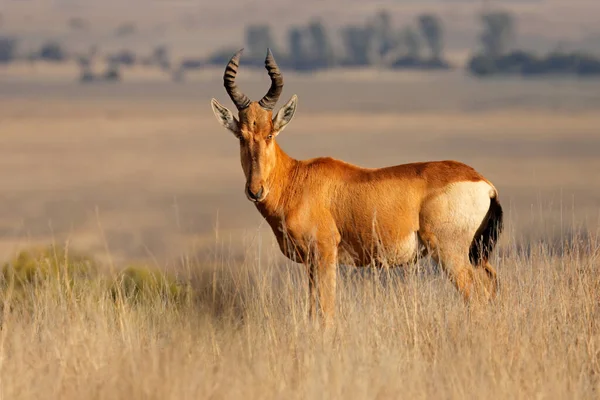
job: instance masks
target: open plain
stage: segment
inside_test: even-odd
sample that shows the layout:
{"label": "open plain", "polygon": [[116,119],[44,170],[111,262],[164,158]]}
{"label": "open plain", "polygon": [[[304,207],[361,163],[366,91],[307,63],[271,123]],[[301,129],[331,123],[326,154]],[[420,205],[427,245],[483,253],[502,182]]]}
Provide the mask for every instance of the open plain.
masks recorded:
{"label": "open plain", "polygon": [[[17,79],[20,71],[8,71],[0,83],[0,257],[8,260],[20,250],[51,243],[93,256],[107,269],[141,262],[174,272],[197,294],[176,307],[156,299],[144,305],[113,303],[96,284],[80,288],[44,285],[31,289],[26,306],[10,308],[17,298],[5,290],[0,343],[0,394],[2,398],[262,398],[596,398],[600,389],[600,178],[600,82],[570,79],[478,81],[459,72],[422,74],[335,71],[309,76],[287,74],[281,104],[296,92],[300,99],[295,119],[277,139],[284,150],[297,159],[328,155],[369,168],[423,160],[457,159],[473,166],[496,185],[506,214],[506,229],[494,258],[502,285],[496,302],[477,312],[465,306],[451,285],[425,261],[408,274],[357,272],[341,266],[338,313],[332,340],[326,340],[305,320],[305,270],[281,257],[268,227],[246,197],[237,141],[220,127],[209,108],[211,96],[229,105],[218,71],[207,71],[185,83],[132,79],[120,84],[81,85],[59,75],[55,80]],[[269,82],[266,75],[242,71],[238,84],[253,98],[261,97]]]}

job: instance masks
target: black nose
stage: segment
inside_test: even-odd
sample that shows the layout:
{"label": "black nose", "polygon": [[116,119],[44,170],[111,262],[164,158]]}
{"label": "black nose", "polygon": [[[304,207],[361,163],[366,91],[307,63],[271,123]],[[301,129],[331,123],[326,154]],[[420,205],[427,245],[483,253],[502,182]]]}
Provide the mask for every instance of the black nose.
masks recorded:
{"label": "black nose", "polygon": [[261,186],[259,190],[256,194],[252,192],[252,191],[248,185],[247,190],[247,192],[249,197],[254,200],[259,200],[261,197],[263,193],[263,187]]}

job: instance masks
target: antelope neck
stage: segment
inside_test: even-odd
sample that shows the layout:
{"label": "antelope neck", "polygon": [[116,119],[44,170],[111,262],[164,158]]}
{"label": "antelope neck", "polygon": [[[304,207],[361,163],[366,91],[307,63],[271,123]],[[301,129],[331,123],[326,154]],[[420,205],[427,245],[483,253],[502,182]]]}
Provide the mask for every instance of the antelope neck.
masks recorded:
{"label": "antelope neck", "polygon": [[275,141],[275,156],[276,154],[275,166],[267,179],[267,183],[269,192],[264,202],[257,205],[262,214],[266,213],[275,212],[282,204],[285,193],[289,191],[296,175],[299,162],[285,153]]}

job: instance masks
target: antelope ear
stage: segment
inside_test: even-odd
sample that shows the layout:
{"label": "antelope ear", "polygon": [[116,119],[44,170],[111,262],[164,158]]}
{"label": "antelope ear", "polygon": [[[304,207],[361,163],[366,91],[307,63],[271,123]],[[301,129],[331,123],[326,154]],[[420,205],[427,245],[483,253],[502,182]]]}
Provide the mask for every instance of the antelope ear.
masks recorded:
{"label": "antelope ear", "polygon": [[294,94],[288,102],[278,112],[273,120],[274,133],[277,134],[281,132],[287,125],[292,119],[294,115],[296,110],[298,97]]}
{"label": "antelope ear", "polygon": [[239,136],[239,125],[238,121],[229,109],[222,105],[215,99],[213,98],[211,102],[212,109],[215,116],[221,125],[232,132],[236,137]]}

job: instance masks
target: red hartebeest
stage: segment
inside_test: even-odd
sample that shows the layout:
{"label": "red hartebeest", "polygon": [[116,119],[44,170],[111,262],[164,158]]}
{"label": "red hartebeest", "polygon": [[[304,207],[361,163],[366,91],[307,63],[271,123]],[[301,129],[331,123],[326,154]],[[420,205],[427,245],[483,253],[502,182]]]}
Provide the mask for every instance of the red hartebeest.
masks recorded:
{"label": "red hartebeest", "polygon": [[238,119],[214,98],[210,103],[219,122],[239,139],[242,167],[246,178],[245,193],[272,228],[282,252],[289,258],[307,264],[309,279],[310,315],[316,315],[318,303],[327,323],[334,316],[337,262],[348,260],[357,265],[377,264],[398,265],[414,262],[419,255],[429,254],[444,269],[466,300],[475,294],[482,294],[488,299],[495,295],[497,283],[496,270],[487,262],[502,229],[502,212],[496,187],[471,167],[457,161],[438,161],[414,163],[374,169],[362,168],[328,157],[301,161],[291,158],[276,143],[275,138],[293,118],[297,104],[296,94],[273,116],[273,110],[283,88],[283,79],[272,53],[268,49],[265,65],[272,82],[268,92],[259,102],[253,102],[237,88],[235,81],[242,49],[232,57],[225,70],[223,85],[238,111]]}

